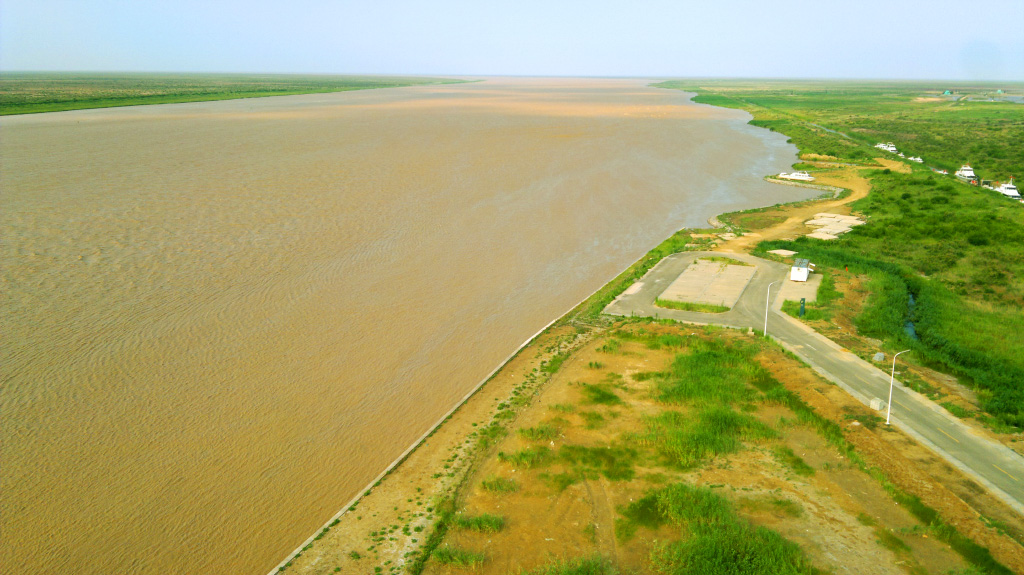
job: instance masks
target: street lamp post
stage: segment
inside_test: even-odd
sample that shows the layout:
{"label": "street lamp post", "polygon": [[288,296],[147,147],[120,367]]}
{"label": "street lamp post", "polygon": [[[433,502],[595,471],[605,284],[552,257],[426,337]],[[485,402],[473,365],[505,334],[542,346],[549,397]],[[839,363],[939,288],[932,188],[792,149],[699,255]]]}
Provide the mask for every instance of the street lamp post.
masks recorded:
{"label": "street lamp post", "polygon": [[777,280],[770,283],[767,290],[766,297],[766,309],[765,313],[764,334],[763,334],[766,338],[767,334],[767,327],[769,306],[770,294],[770,290],[771,286],[779,280]]}
{"label": "street lamp post", "polygon": [[893,366],[891,376],[889,398],[887,405],[887,412],[886,425],[889,425],[890,422],[891,406],[893,390],[896,359],[899,355],[906,352],[911,350],[905,350],[895,354],[893,360]]}

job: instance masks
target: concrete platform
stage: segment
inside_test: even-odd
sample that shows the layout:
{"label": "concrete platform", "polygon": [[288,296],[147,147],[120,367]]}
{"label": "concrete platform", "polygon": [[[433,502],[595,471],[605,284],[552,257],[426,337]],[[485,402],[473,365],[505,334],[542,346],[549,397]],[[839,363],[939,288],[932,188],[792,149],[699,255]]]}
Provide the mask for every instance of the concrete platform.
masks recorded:
{"label": "concrete platform", "polygon": [[821,274],[811,273],[806,282],[797,282],[787,279],[784,281],[777,297],[786,300],[799,302],[800,298],[806,298],[807,303],[816,302],[817,292],[823,278]]}
{"label": "concrete platform", "polygon": [[704,260],[695,260],[658,296],[662,299],[680,302],[715,305],[719,305],[731,308],[736,304],[757,268],[749,265],[732,265]]}
{"label": "concrete platform", "polygon": [[806,237],[817,239],[826,240],[833,240],[838,239],[838,236],[822,232],[813,232],[806,235]]}
{"label": "concrete platform", "polygon": [[855,216],[844,215],[825,213],[817,213],[814,219],[805,222],[806,225],[819,228],[812,233],[806,235],[808,237],[826,240],[836,239],[840,235],[850,231],[853,227],[865,224],[866,222]]}

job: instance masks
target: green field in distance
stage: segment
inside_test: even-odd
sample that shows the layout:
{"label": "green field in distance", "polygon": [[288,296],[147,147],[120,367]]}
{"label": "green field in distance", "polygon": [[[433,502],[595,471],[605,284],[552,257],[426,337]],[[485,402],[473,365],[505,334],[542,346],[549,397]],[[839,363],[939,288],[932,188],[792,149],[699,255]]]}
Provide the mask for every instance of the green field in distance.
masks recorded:
{"label": "green field in distance", "polygon": [[[1024,84],[1012,83],[737,80],[685,80],[660,83],[655,86],[696,92],[695,102],[746,110],[753,116],[751,123],[785,134],[803,154],[819,154],[841,164],[870,165],[875,157],[901,158],[873,147],[878,142],[892,142],[905,156],[922,156],[923,164],[903,160],[911,171],[866,170],[873,188],[869,196],[850,205],[869,222],[832,241],[807,239],[762,242],[754,251],[757,256],[778,248],[796,251],[825,270],[848,270],[867,278],[868,301],[856,322],[859,333],[884,340],[887,353],[912,348],[919,362],[953,374],[974,391],[984,412],[974,416],[1000,431],[1019,431],[1024,425],[1024,312],[1024,205],[992,190],[962,182],[951,174],[962,164],[969,163],[982,180],[1003,181],[1024,175]],[[815,170],[813,165],[800,163],[797,168]],[[934,168],[948,169],[949,175],[937,174]]]}
{"label": "green field in distance", "polygon": [[82,73],[10,72],[0,74],[0,115],[21,114],[123,106],[190,102],[330,92],[431,84],[459,83],[465,80],[443,78],[370,76],[233,74]]}

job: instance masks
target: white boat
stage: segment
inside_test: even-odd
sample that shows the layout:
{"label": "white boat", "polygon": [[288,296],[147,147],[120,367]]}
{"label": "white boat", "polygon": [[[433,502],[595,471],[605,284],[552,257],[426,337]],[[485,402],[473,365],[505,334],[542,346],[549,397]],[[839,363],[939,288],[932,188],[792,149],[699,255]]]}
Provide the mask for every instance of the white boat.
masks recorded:
{"label": "white boat", "polygon": [[923,163],[923,159],[920,157],[909,157],[908,160],[918,163]]}
{"label": "white boat", "polygon": [[899,155],[898,156],[902,158],[905,158],[905,155],[901,152],[897,154]]}
{"label": "white boat", "polygon": [[995,190],[1009,197],[1016,199],[1021,197],[1017,187],[1013,183],[1013,178],[1011,177],[1009,182],[1001,185],[1001,186]]}
{"label": "white boat", "polygon": [[815,178],[811,176],[808,172],[804,171],[799,171],[791,173],[779,173],[778,178],[791,180],[808,181],[814,181]]}
{"label": "white boat", "polygon": [[976,176],[971,166],[964,164],[956,173],[955,171],[955,176],[959,178],[964,180],[971,181],[976,180]]}
{"label": "white boat", "polygon": [[875,145],[875,147],[892,153],[897,153],[897,148],[891,143],[879,143]]}

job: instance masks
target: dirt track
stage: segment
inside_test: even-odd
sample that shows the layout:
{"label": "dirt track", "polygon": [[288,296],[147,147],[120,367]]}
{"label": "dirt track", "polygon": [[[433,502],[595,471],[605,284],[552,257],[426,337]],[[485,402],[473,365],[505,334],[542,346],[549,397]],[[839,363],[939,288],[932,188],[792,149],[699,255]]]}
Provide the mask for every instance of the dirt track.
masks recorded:
{"label": "dirt track", "polygon": [[[768,228],[721,243],[715,250],[732,253],[748,252],[759,242],[764,241],[798,237],[814,230],[803,223],[812,219],[816,213],[827,212],[848,215],[851,211],[848,204],[867,196],[870,190],[870,182],[861,174],[862,170],[872,168],[838,167],[815,173],[815,183],[848,189],[851,193],[843,198],[832,200],[820,200],[804,202],[794,206],[788,206],[763,212],[763,216],[784,216],[785,220]],[[873,169],[891,169],[895,171],[910,171],[904,163],[883,158],[875,158],[879,166]]]}

